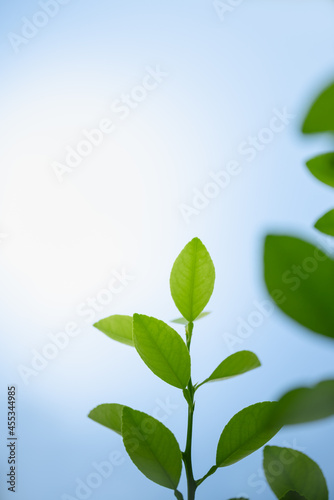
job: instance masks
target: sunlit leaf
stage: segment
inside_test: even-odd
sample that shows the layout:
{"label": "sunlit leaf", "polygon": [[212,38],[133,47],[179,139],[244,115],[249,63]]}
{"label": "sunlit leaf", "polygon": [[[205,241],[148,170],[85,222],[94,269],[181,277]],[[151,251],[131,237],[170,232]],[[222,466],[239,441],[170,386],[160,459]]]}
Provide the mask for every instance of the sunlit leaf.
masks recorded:
{"label": "sunlit leaf", "polygon": [[243,374],[262,365],[259,360],[255,354],[249,351],[240,351],[231,355],[222,362],[206,380],[197,386],[197,388],[207,382],[222,380],[237,376]]}
{"label": "sunlit leaf", "polygon": [[132,317],[124,315],[114,315],[107,318],[103,319],[93,325],[112,339],[130,346],[134,346],[132,335]]}
{"label": "sunlit leaf", "polygon": [[233,464],[237,462],[259,449],[264,445],[280,430],[281,426],[273,425],[270,420],[277,402],[264,402],[252,405],[242,410],[233,417],[226,426],[221,434],[217,449],[216,461],[217,467],[224,467]]}
{"label": "sunlit leaf", "polygon": [[[173,323],[185,325],[185,327],[188,323],[188,322],[185,318],[182,317],[172,320]],[[212,313],[209,311],[205,311],[207,312],[202,312],[196,319],[195,321],[199,320],[207,316]]]}
{"label": "sunlit leaf", "polygon": [[180,448],[172,432],[159,421],[144,413],[143,413],[124,406],[122,420],[122,429],[123,441],[127,452],[134,463],[145,476],[152,481],[162,486],[175,490],[179,482],[182,468],[182,461]]}
{"label": "sunlit leaf", "polygon": [[119,434],[121,434],[121,430],[122,412],[125,405],[115,404],[101,404],[95,408],[89,413],[88,417],[94,421],[114,431]]}
{"label": "sunlit leaf", "polygon": [[170,288],[173,299],[178,309],[184,318],[189,322],[194,321],[204,309],[208,302],[212,294],[215,280],[215,269],[209,253],[204,245],[198,238],[193,238],[185,247],[181,252],[175,261],[171,272],[170,281]]}
{"label": "sunlit leaf", "polygon": [[182,389],[186,388],[190,378],[190,356],[187,348],[184,342],[177,332],[163,321],[143,315],[135,314],[133,318],[133,333],[135,346],[139,354],[148,367],[159,377],[166,382],[174,386]]}

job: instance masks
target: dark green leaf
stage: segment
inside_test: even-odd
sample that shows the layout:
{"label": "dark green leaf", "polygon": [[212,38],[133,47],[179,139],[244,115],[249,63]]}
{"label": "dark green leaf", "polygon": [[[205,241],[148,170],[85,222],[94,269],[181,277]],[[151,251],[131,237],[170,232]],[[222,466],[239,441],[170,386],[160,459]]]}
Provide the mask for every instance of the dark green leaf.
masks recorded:
{"label": "dark green leaf", "polygon": [[194,321],[204,309],[208,302],[212,294],[215,280],[215,271],[213,263],[209,254],[206,248],[198,238],[194,238],[184,248],[176,259],[171,272],[170,281],[171,294],[178,309],[184,318],[189,322]]}
{"label": "dark green leaf", "polygon": [[[188,322],[185,318],[182,317],[172,320],[173,323],[185,325],[185,327],[188,323]],[[195,321],[199,320],[211,314],[211,312],[202,312],[196,319]]]}
{"label": "dark green leaf", "polygon": [[330,132],[334,131],[334,84],[332,84],[325,89],[315,101],[312,106],[306,118],[302,129],[305,134],[309,133]]}
{"label": "dark green leaf", "polygon": [[132,317],[124,315],[113,315],[98,322],[93,325],[112,339],[130,346],[134,346],[132,335]]}
{"label": "dark green leaf", "polygon": [[233,417],[226,426],[221,434],[217,449],[216,461],[217,467],[223,467],[234,464],[257,450],[265,444],[280,430],[281,426],[272,425],[271,420],[272,415],[277,402],[264,402],[252,405],[242,410]]}
{"label": "dark green leaf", "polygon": [[289,492],[280,499],[283,500],[308,500],[306,497],[302,496],[296,492],[295,491],[291,491]]}
{"label": "dark green leaf", "polygon": [[182,339],[176,331],[164,322],[154,318],[142,315],[135,314],[133,318],[133,331],[135,346],[139,354],[148,367],[159,377],[166,382],[174,386],[182,389],[186,388],[190,378],[190,356],[187,347]]}
{"label": "dark green leaf", "polygon": [[206,380],[197,386],[197,388],[205,383],[212,381],[216,381],[226,379],[240,375],[261,366],[261,364],[259,360],[255,354],[249,351],[240,351],[231,355],[222,362]]}
{"label": "dark green leaf", "polygon": [[334,338],[334,261],[319,249],[311,244],[294,237],[284,236],[271,236],[266,237],[264,258],[265,280],[269,292],[281,310],[297,322],[313,331],[329,337]]}
{"label": "dark green leaf", "polygon": [[290,491],[294,491],[308,500],[328,500],[328,492],[326,482],[321,470],[317,464],[307,456],[300,452],[292,449],[270,446],[266,446],[264,450],[264,460],[263,464],[266,477],[269,484],[276,496],[280,499]]}
{"label": "dark green leaf", "polygon": [[124,407],[122,419],[122,432],[125,448],[131,459],[141,472],[152,481],[162,486],[175,490],[179,482],[181,474],[182,464],[181,452],[178,444],[172,432],[160,422],[147,414]]}
{"label": "dark green leaf", "polygon": [[315,228],[322,232],[323,233],[332,236],[334,236],[334,210],[331,210],[321,217],[315,224]]}
{"label": "dark green leaf", "polygon": [[308,161],[306,164],[309,170],[318,180],[327,185],[334,187],[334,153],[327,153],[316,157]]}
{"label": "dark green leaf", "polygon": [[94,421],[112,430],[121,435],[121,426],[122,412],[125,405],[115,404],[102,404],[93,409],[89,414],[88,417]]}
{"label": "dark green leaf", "polygon": [[299,388],[291,391],[282,396],[274,413],[273,418],[276,422],[282,425],[289,425],[305,423],[326,418],[334,415],[334,379],[321,382],[312,388]]}

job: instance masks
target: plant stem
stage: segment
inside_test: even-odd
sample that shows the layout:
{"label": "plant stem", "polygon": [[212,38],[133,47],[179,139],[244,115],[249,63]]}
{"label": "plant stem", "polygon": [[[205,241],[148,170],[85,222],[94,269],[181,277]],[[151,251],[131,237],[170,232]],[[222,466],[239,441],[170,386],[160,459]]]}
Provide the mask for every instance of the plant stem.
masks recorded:
{"label": "plant stem", "polygon": [[197,487],[196,482],[194,478],[192,464],[192,442],[193,422],[194,406],[193,397],[194,393],[191,380],[189,382],[188,389],[191,395],[192,399],[192,404],[188,404],[188,420],[187,439],[185,452],[183,454],[183,458],[185,466],[187,479],[188,493],[188,500],[195,500],[195,492]]}
{"label": "plant stem", "polygon": [[[188,408],[188,420],[187,437],[186,446],[185,450],[183,454],[183,459],[185,466],[187,479],[188,495],[188,500],[194,500],[197,486],[196,482],[194,478],[192,464],[192,444],[193,422],[193,416],[195,407],[194,398],[194,388],[192,384],[191,378],[190,378],[187,389],[188,391],[190,402],[187,398]],[[188,323],[186,329],[187,345],[189,351],[191,342],[193,327],[193,323]]]}

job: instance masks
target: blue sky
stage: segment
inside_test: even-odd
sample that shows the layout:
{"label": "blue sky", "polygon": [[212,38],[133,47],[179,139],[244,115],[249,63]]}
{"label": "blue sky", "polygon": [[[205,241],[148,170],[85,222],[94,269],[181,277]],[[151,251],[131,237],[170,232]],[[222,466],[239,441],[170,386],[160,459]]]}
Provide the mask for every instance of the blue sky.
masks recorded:
{"label": "blue sky", "polygon": [[[91,326],[94,321],[112,314],[145,313],[168,321],[178,314],[169,294],[168,276],[174,259],[191,237],[199,236],[212,254],[218,277],[210,305],[211,315],[197,324],[193,342],[194,379],[201,379],[233,350],[250,349],[257,353],[264,366],[254,372],[221,385],[213,385],[198,395],[194,446],[196,475],[201,476],[212,464],[219,435],[232,415],[251,403],[274,399],[288,388],[333,375],[333,347],[327,339],[313,336],[275,310],[240,344],[231,345],[226,339],[268,298],[262,280],[262,248],[264,235],[271,231],[297,234],[331,248],[330,243],[311,228],[316,218],[332,207],[332,192],[309,175],[304,164],[311,155],[328,149],[330,144],[326,138],[304,138],[299,128],[311,99],[333,78],[333,1],[244,1],[220,16],[210,0],[115,2],[72,0],[61,4],[24,0],[2,7],[0,47],[5,78],[1,81],[2,120],[0,206],[0,302],[4,343],[1,357],[2,385],[18,385],[18,500],[66,500],[66,494],[75,498],[76,480],[86,481],[101,461],[117,461],[110,476],[88,494],[92,500],[111,498],[171,498],[171,493],[145,480],[130,462],[118,437],[87,419],[88,411],[101,402],[122,402],[147,412],[159,411],[183,445],[186,408],[179,392],[153,376],[130,348],[111,342]],[[274,498],[261,477],[261,451],[214,476],[198,490],[198,499],[226,500],[243,493],[253,499]],[[284,430],[273,439],[273,444],[298,447],[322,465],[330,490],[334,488],[327,434],[333,432],[333,421]],[[68,330],[67,343],[33,375],[22,377],[22,366],[29,367],[57,333]],[[6,470],[6,450],[0,449],[1,471]],[[2,396],[1,411],[4,429],[7,414]],[[212,177],[226,180],[212,189]],[[0,489],[3,499],[11,498],[2,483]]]}

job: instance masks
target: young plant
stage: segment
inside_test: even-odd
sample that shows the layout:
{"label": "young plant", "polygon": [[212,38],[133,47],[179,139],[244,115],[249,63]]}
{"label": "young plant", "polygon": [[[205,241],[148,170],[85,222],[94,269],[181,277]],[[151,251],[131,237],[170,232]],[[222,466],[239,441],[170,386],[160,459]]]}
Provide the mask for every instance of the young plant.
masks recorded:
{"label": "young plant", "polygon": [[[266,444],[283,426],[323,417],[326,412],[332,414],[334,408],[320,411],[313,410],[313,414],[305,415],[312,390],[321,399],[328,388],[316,388],[284,397],[278,402],[267,401],[254,404],[238,412],[225,426],[218,441],[215,460],[209,470],[200,478],[194,478],[192,444],[196,392],[209,382],[222,381],[248,372],[260,366],[260,362],[256,355],[249,351],[241,351],[229,356],[204,380],[194,384],[191,375],[191,344],[195,322],[207,314],[204,310],[213,292],[215,280],[215,269],[208,251],[198,238],[194,238],[185,247],[175,261],[170,275],[170,288],[172,297],[182,316],[173,323],[185,325],[185,340],[170,326],[159,319],[139,314],[128,316],[115,315],[98,322],[94,326],[111,338],[135,348],[144,362],[154,374],[167,383],[181,390],[188,406],[188,418],[187,433],[183,451],[172,432],[158,420],[147,414],[122,404],[101,404],[91,411],[88,417],[122,436],[125,448],[132,461],[143,474],[152,481],[171,490],[178,500],[185,500],[178,488],[183,465],[187,480],[187,500],[194,500],[198,487],[220,468],[227,467],[243,459]],[[328,494],[325,480],[318,466],[304,455],[295,451],[273,447],[265,447],[264,468],[270,485],[277,497],[287,499],[328,500]],[[273,465],[281,464],[281,474],[276,474]],[[303,480],[305,469],[309,472],[310,481]]]}

